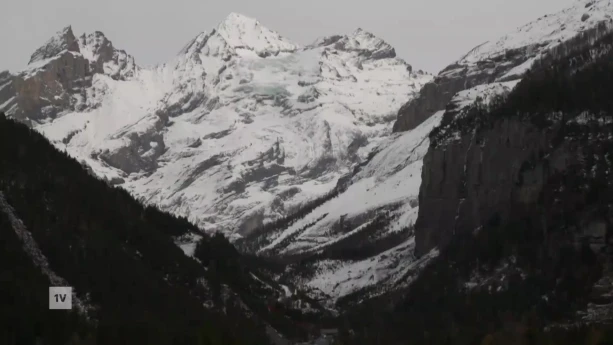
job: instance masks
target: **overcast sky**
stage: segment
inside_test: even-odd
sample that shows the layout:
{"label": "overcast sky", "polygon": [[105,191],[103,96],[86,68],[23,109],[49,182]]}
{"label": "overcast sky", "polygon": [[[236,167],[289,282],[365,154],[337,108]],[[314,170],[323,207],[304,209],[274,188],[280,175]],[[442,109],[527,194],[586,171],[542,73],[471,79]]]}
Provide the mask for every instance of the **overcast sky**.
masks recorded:
{"label": "overcast sky", "polygon": [[494,39],[540,16],[557,11],[571,4],[576,0],[299,0],[222,0],[216,1],[194,0],[3,0],[0,15],[0,70],[7,69],[16,71],[24,67],[33,51],[40,46],[55,32],[68,25],[72,25],[76,35],[97,30],[104,32],[117,48],[124,49],[135,57],[139,65],[149,65],[166,61],[175,54],[192,38],[200,32],[213,28],[231,12],[236,12],[259,19],[263,25],[300,44],[308,44],[320,36],[349,33],[360,27],[382,38],[395,47],[398,54],[415,68],[435,73],[457,59],[473,47],[487,40]]}

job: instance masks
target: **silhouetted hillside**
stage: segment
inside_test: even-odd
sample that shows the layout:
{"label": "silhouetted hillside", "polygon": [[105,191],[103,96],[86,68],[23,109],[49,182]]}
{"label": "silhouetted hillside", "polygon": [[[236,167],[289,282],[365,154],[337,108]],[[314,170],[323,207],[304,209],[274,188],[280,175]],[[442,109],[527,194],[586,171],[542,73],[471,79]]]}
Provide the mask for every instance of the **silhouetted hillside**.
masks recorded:
{"label": "silhouetted hillside", "polygon": [[[256,318],[250,318],[237,299],[226,293],[222,304],[212,305],[214,298],[210,282],[226,281],[228,277],[220,278],[195,260],[186,256],[175,244],[172,237],[198,230],[187,221],[139,204],[127,193],[89,175],[77,161],[56,150],[44,137],[25,126],[6,119],[3,114],[0,118],[0,192],[6,201],[0,212],[0,265],[2,312],[0,318],[0,344],[267,344],[263,325],[257,325]],[[52,271],[76,289],[77,297],[90,307],[86,317],[73,311],[48,310],[48,294],[49,278],[32,261],[32,248],[19,239],[9,216],[13,210],[16,218],[31,235],[47,260]],[[225,256],[238,255],[229,243],[213,251],[199,251],[199,260],[223,260]],[[202,244],[212,241],[205,237]]]}

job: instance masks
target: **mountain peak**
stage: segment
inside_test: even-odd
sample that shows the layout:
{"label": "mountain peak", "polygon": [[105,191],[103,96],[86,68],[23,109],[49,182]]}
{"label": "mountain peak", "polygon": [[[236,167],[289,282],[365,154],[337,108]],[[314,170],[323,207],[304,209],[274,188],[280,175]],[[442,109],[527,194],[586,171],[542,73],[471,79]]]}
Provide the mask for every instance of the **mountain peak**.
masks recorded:
{"label": "mountain peak", "polygon": [[107,38],[103,33],[99,31],[94,31],[96,32],[88,34],[84,33],[78,39],[80,51],[85,58],[93,62],[97,61],[101,56],[108,55],[112,55],[114,49],[111,42]]}
{"label": "mountain peak", "polygon": [[72,34],[74,36],[73,32],[72,27],[71,25],[68,25],[65,27],[60,31],[57,33],[61,32],[63,34],[68,34],[68,35]]}
{"label": "mountain peak", "polygon": [[383,40],[372,33],[363,29],[359,27],[352,34],[348,36],[353,39],[368,40],[378,41],[385,43]]}
{"label": "mountain peak", "polygon": [[77,41],[79,46],[79,50],[82,56],[95,66],[95,70],[99,71],[116,79],[121,79],[130,78],[138,68],[135,63],[134,58],[123,50],[116,49],[108,38],[100,30],[95,32],[81,35]]}
{"label": "mountain peak", "polygon": [[35,51],[32,55],[29,64],[54,57],[61,52],[65,50],[79,52],[79,46],[70,25],[59,31],[42,46]]}
{"label": "mountain peak", "polygon": [[276,32],[265,27],[256,19],[238,13],[232,12],[227,16],[225,20],[218,25],[217,32],[229,45],[235,49],[243,49],[255,52],[258,56],[263,57],[274,55],[284,52],[293,52],[297,50],[299,46],[286,39]]}
{"label": "mountain peak", "polygon": [[602,26],[604,32],[608,31],[613,25],[613,3],[609,0],[578,0],[568,7],[560,11],[542,16],[495,40],[489,41],[474,48],[457,62],[462,63],[472,63],[504,55],[508,51],[530,46],[539,47],[538,49],[549,49],[557,45],[561,42],[566,41],[591,28],[597,28]]}
{"label": "mountain peak", "polygon": [[254,18],[235,12],[231,12],[220,25],[225,24],[225,25],[234,26],[239,25],[243,23],[250,23],[253,25],[259,25],[259,21]]}
{"label": "mountain peak", "polygon": [[67,52],[72,52],[85,59],[87,63],[94,73],[102,73],[116,79],[123,79],[130,78],[138,68],[136,65],[133,57],[122,50],[115,49],[111,42],[102,32],[98,31],[88,34],[83,34],[79,37],[75,36],[71,26],[67,26],[59,31],[42,46],[33,53],[27,67],[23,72],[27,72],[26,75],[32,72],[36,71],[52,62],[65,56]]}
{"label": "mountain peak", "polygon": [[335,44],[335,48],[338,49],[348,51],[356,51],[361,52],[366,56],[372,59],[392,58],[396,57],[395,49],[382,39],[369,32],[362,29],[363,28],[357,28],[352,34],[347,36],[340,40]]}

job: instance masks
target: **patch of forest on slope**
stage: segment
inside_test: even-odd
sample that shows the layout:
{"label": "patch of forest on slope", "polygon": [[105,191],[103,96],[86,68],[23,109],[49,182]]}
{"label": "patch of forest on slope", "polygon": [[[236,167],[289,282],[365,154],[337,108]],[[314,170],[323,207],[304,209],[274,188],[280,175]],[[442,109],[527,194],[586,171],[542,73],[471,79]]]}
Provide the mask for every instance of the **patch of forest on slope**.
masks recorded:
{"label": "patch of forest on slope", "polygon": [[[10,318],[0,323],[0,343],[5,344],[221,344],[267,344],[264,328],[255,318],[248,318],[237,301],[226,300],[222,306],[206,307],[215,298],[212,286],[218,285],[223,277],[185,255],[175,244],[172,237],[199,230],[187,221],[139,204],[127,192],[89,175],[79,162],[56,150],[42,135],[0,114],[0,190],[39,246],[53,270],[75,288],[79,297],[86,297],[92,307],[89,321],[68,312],[48,310],[48,280],[29,262],[5,214],[0,214],[2,285],[2,314]],[[221,260],[224,251],[199,251],[200,260]],[[202,244],[212,240],[206,236]]]}

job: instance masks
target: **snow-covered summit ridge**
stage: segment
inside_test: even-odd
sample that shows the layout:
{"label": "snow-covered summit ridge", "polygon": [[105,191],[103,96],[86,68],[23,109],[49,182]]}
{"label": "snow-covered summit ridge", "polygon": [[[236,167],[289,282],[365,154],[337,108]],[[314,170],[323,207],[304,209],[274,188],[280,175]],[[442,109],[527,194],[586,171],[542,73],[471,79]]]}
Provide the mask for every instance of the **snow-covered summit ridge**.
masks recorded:
{"label": "snow-covered summit ridge", "polygon": [[495,41],[486,42],[476,47],[458,61],[459,64],[468,64],[489,59],[493,59],[504,54],[508,51],[528,46],[532,46],[546,50],[574,37],[583,31],[595,27],[600,23],[612,22],[613,8],[613,0],[577,0],[572,6],[556,13],[543,16],[534,21],[520,27],[515,31],[502,37]]}
{"label": "snow-covered summit ridge", "polygon": [[78,46],[71,26],[67,26],[59,31],[44,44],[33,53],[28,64],[31,65],[37,62],[51,58],[59,54],[64,51],[78,51]]}
{"label": "snow-covered summit ridge", "polygon": [[364,56],[375,59],[380,58],[392,58],[396,57],[395,49],[382,39],[369,32],[362,29],[363,28],[359,28],[349,35],[338,35],[326,36],[317,38],[314,42],[308,45],[303,49],[307,50],[322,47],[331,47],[337,50],[349,52],[357,52]]}
{"label": "snow-covered summit ridge", "polygon": [[69,52],[75,58],[84,58],[90,66],[91,74],[96,73],[103,73],[115,79],[123,79],[132,77],[138,69],[134,58],[123,50],[116,49],[103,33],[98,31],[88,34],[83,34],[78,38],[75,36],[71,26],[67,26],[59,31],[44,44],[33,53],[26,69],[20,73],[23,78],[32,78],[40,69],[48,67]]}
{"label": "snow-covered summit ridge", "polygon": [[220,36],[224,38],[229,45],[236,49],[245,49],[253,51],[259,56],[275,55],[285,52],[291,53],[297,50],[299,46],[284,38],[279,34],[261,25],[259,21],[241,14],[235,13],[231,13],[223,22],[218,25],[217,30]]}
{"label": "snow-covered summit ridge", "polygon": [[360,53],[364,57],[375,59],[397,57],[394,48],[382,39],[369,32],[359,28],[349,35],[335,35],[318,38],[313,44],[302,47],[283,37],[278,33],[263,26],[258,20],[236,13],[232,13],[213,30],[200,33],[180,51],[179,56],[197,56],[201,54],[208,56],[218,56],[228,61],[232,56],[267,58],[265,57],[276,57],[301,51],[305,51],[323,47],[329,47],[341,51]]}
{"label": "snow-covered summit ridge", "polygon": [[360,28],[357,29],[357,30],[336,45],[336,48],[349,51],[356,51],[365,53],[370,57],[375,59],[380,58],[392,58],[396,57],[395,49],[385,41],[371,33]]}
{"label": "snow-covered summit ridge", "polygon": [[553,58],[560,58],[595,42],[613,30],[613,0],[579,0],[569,7],[556,13],[543,16],[496,40],[484,43],[472,49],[465,55],[442,70],[432,82],[424,87],[419,96],[403,106],[398,113],[398,120],[394,126],[394,131],[404,131],[412,129],[437,111],[445,109],[449,101],[459,92],[482,84],[507,82],[521,79],[526,72]]}
{"label": "snow-covered summit ridge", "polygon": [[[213,30],[199,34],[170,62],[150,68],[134,68],[132,74],[123,74],[124,69],[109,70],[108,66],[132,66],[133,60],[124,52],[114,48],[101,32],[80,36],[73,51],[63,50],[36,69],[24,74],[7,97],[0,95],[0,105],[17,103],[6,114],[27,120],[56,145],[92,168],[94,173],[121,186],[143,201],[188,218],[206,231],[222,231],[228,234],[246,234],[268,222],[288,215],[310,200],[326,194],[335,187],[339,178],[367,159],[370,151],[390,135],[392,123],[400,106],[411,98],[431,76],[413,71],[410,65],[395,56],[393,48],[381,39],[363,30],[322,40],[316,45],[301,48],[250,18],[232,13]],[[22,97],[28,90],[44,90],[41,94]]]}
{"label": "snow-covered summit ridge", "polygon": [[95,70],[102,70],[104,74],[108,75],[116,79],[124,79],[133,77],[139,68],[136,64],[134,57],[128,54],[124,50],[116,49],[111,42],[100,30],[90,34],[82,34],[78,40],[79,48],[79,52],[91,63],[95,65]]}
{"label": "snow-covered summit ridge", "polygon": [[195,53],[203,53],[210,56],[221,56],[227,59],[231,56],[239,54],[242,55],[252,55],[263,58],[271,56],[277,56],[283,53],[292,53],[298,50],[299,46],[291,42],[276,32],[265,27],[256,19],[237,13],[231,13],[214,29],[209,32],[202,32],[180,51],[179,55],[192,55]]}

